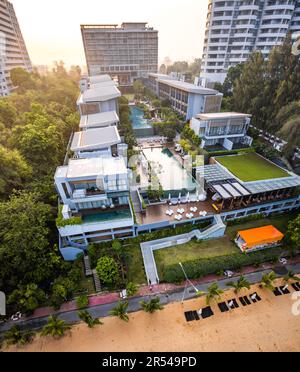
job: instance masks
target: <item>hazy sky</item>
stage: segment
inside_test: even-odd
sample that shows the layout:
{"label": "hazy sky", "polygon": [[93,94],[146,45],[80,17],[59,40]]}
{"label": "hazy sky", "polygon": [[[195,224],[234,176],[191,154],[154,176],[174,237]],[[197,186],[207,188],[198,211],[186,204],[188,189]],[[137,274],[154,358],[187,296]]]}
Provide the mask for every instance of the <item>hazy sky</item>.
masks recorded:
{"label": "hazy sky", "polygon": [[168,55],[172,60],[200,58],[202,54],[202,49],[208,0],[70,0],[10,0],[14,5],[20,25],[33,64],[51,64],[56,60],[63,60],[68,64],[85,64],[84,54],[80,30],[80,24],[85,23],[111,23],[120,24],[124,21],[147,21],[150,25],[159,30],[159,58],[161,62]]}

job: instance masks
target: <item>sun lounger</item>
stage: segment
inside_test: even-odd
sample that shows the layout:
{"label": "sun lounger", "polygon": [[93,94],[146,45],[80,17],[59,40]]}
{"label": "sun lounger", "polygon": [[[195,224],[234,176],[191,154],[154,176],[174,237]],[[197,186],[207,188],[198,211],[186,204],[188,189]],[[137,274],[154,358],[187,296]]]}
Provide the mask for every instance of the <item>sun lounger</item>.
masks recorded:
{"label": "sun lounger", "polygon": [[251,302],[247,296],[244,296],[243,298],[246,303],[248,306],[251,305]]}
{"label": "sun lounger", "polygon": [[279,288],[276,288],[274,292],[274,295],[277,297],[284,295],[283,294]]}
{"label": "sun lounger", "polygon": [[239,306],[235,298],[233,301],[234,306],[236,309],[240,307]]}
{"label": "sun lounger", "polygon": [[300,287],[298,283],[293,283],[292,286],[295,291],[299,292],[300,291]]}
{"label": "sun lounger", "polygon": [[226,303],[224,301],[223,303],[219,303],[218,306],[221,312],[224,313],[229,311],[229,309]]}
{"label": "sun lounger", "polygon": [[284,286],[280,287],[281,292],[285,295],[291,294],[290,293],[290,292],[288,288],[285,287],[287,286]]}
{"label": "sun lounger", "polygon": [[193,312],[191,311],[189,312],[185,312],[185,317],[187,322],[191,322],[195,320],[195,317]]}
{"label": "sun lounger", "polygon": [[202,310],[202,318],[205,319],[213,316],[214,314],[211,308],[212,307],[208,307]]}
{"label": "sun lounger", "polygon": [[244,307],[248,306],[248,305],[242,296],[241,298],[240,296],[239,300]]}
{"label": "sun lounger", "polygon": [[199,315],[197,311],[194,311],[193,314],[196,321],[199,321],[200,319]]}
{"label": "sun lounger", "polygon": [[259,294],[255,293],[251,295],[250,294],[251,301],[254,303],[260,302],[261,300],[261,298],[257,295]]}

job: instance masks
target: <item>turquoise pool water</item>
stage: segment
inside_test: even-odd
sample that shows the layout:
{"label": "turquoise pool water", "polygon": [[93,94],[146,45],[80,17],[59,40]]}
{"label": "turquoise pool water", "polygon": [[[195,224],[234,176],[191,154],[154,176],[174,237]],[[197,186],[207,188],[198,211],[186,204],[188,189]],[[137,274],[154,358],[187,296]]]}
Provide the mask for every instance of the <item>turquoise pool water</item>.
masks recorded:
{"label": "turquoise pool water", "polygon": [[83,216],[83,219],[84,223],[91,223],[100,222],[120,220],[130,219],[132,216],[131,217],[131,212],[128,208],[124,210],[109,211],[105,211],[95,214],[87,215]]}
{"label": "turquoise pool water", "polygon": [[130,108],[131,112],[131,116],[130,116],[132,123],[133,129],[143,129],[152,128],[147,119],[144,118],[144,113],[142,110],[135,106],[131,106]]}
{"label": "turquoise pool water", "polygon": [[198,184],[189,172],[181,166],[170,151],[169,149],[157,148],[153,148],[151,149],[144,149],[143,152],[146,158],[150,162],[154,162],[154,169],[165,192],[178,191],[185,191],[183,190],[194,192]]}

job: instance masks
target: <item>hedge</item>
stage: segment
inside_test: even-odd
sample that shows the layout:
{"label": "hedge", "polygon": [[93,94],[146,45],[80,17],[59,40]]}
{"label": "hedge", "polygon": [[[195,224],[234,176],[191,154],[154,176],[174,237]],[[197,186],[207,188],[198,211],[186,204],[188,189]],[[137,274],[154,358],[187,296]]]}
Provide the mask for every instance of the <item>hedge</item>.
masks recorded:
{"label": "hedge", "polygon": [[[246,254],[238,253],[226,256],[213,257],[204,259],[200,259],[184,263],[184,268],[190,280],[198,279],[204,276],[217,273],[226,270],[231,270],[236,271],[245,266],[252,265],[259,265],[266,262],[271,262],[278,259],[279,255],[283,250],[282,246],[270,249]],[[166,266],[163,270],[162,281],[168,283],[181,283],[185,278],[181,268],[178,264]]]}
{"label": "hedge", "polygon": [[254,214],[256,215],[251,215],[244,217],[242,217],[237,219],[227,220],[226,222],[228,227],[229,226],[234,226],[245,223],[253,221],[257,221],[265,218],[266,217],[262,214]]}
{"label": "hedge", "polygon": [[227,150],[215,151],[209,152],[209,156],[211,157],[218,156],[225,156],[234,155],[243,154],[252,153],[256,152],[255,148],[244,148],[246,149],[232,150]]}

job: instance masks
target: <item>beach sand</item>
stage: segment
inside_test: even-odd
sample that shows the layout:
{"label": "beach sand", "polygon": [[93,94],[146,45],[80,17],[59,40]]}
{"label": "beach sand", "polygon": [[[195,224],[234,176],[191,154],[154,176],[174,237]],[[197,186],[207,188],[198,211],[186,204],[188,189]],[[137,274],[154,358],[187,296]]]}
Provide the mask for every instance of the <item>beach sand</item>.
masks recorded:
{"label": "beach sand", "polygon": [[[292,306],[294,302],[291,295],[278,297],[264,289],[255,286],[251,290],[251,294],[257,291],[263,300],[259,303],[222,314],[214,302],[211,306],[216,315],[209,319],[187,323],[184,316],[184,311],[197,310],[206,307],[205,299],[201,298],[183,303],[176,303],[166,306],[164,310],[153,315],[142,312],[131,314],[129,324],[125,323],[115,318],[104,318],[104,325],[91,330],[83,323],[73,327],[71,332],[60,340],[54,340],[48,337],[36,337],[33,343],[24,347],[12,347],[8,351],[45,352],[115,352],[120,351],[127,352],[167,352],[236,351],[267,352],[300,351],[300,316],[292,315]],[[237,297],[231,290],[222,296],[223,300],[230,300]],[[247,295],[250,291],[244,291],[242,295]]]}

